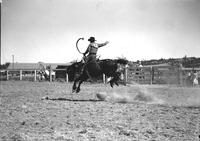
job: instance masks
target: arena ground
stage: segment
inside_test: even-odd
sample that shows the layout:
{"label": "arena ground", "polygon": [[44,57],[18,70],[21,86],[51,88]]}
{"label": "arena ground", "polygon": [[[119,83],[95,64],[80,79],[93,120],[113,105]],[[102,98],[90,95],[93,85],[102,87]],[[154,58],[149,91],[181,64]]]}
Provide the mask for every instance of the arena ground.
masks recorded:
{"label": "arena ground", "polygon": [[72,84],[70,83],[52,82],[54,83],[44,82],[16,81],[1,81],[0,88],[0,140],[7,141],[46,141],[57,140],[69,141],[86,140],[103,141],[107,140],[120,141],[141,141],[145,140],[152,141],[199,141],[200,131],[200,87],[184,87],[168,85],[132,85],[110,88],[109,85],[84,83],[80,94],[71,94],[71,90]]}

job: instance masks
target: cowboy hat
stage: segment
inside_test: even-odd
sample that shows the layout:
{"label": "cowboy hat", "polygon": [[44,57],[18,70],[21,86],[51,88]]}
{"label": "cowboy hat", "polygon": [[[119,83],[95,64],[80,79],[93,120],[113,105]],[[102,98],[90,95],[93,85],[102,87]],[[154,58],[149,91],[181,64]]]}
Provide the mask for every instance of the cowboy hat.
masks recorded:
{"label": "cowboy hat", "polygon": [[92,42],[95,41],[96,41],[94,37],[91,37],[87,40]]}

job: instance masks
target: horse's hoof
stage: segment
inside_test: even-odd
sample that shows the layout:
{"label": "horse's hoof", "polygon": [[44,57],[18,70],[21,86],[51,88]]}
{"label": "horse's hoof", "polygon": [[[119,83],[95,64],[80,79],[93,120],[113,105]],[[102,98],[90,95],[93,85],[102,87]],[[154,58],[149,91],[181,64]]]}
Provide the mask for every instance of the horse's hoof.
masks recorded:
{"label": "horse's hoof", "polygon": [[110,83],[110,85],[113,89],[113,83]]}
{"label": "horse's hoof", "polygon": [[76,92],[77,88],[73,88],[72,91],[72,93]]}
{"label": "horse's hoof", "polygon": [[76,93],[79,93],[80,91],[80,89],[76,89]]}
{"label": "horse's hoof", "polygon": [[72,87],[72,90],[76,90],[77,88],[76,87]]}
{"label": "horse's hoof", "polygon": [[120,85],[116,82],[114,83],[118,86]]}

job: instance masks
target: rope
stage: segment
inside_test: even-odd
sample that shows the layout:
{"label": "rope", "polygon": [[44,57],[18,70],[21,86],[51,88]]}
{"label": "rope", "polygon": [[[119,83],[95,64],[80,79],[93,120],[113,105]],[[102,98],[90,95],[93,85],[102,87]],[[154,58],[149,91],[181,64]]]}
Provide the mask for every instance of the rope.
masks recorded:
{"label": "rope", "polygon": [[78,43],[80,40],[84,40],[84,38],[79,38],[76,43],[76,47],[78,51],[80,54],[85,54],[81,52],[78,47]]}

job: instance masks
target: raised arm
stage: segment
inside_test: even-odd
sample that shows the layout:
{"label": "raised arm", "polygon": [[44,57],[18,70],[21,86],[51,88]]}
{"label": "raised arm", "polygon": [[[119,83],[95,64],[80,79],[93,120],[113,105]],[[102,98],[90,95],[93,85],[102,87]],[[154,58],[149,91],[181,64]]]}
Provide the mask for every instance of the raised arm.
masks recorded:
{"label": "raised arm", "polygon": [[108,44],[110,42],[106,41],[105,43],[100,43],[99,42],[98,47],[102,47]]}

